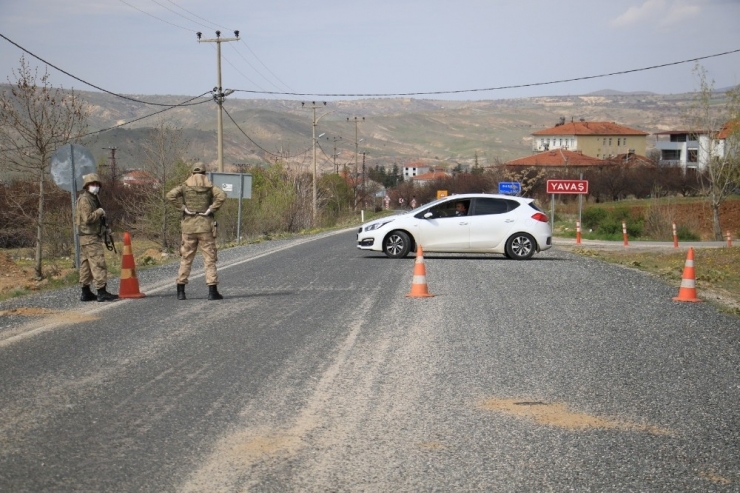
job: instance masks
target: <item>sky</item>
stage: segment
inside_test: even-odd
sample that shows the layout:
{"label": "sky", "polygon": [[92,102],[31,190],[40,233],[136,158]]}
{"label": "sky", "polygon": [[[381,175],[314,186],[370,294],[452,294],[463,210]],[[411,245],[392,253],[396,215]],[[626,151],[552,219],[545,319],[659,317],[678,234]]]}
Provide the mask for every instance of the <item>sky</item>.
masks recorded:
{"label": "sky", "polygon": [[[556,95],[580,95],[604,89],[624,91],[649,91],[662,94],[689,92],[698,88],[693,62],[625,74],[552,84],[543,83],[634,70],[740,50],[740,0],[443,0],[0,0],[0,80],[12,82],[23,51],[7,39],[56,67],[92,85],[117,94],[199,96],[217,85],[217,43],[196,41],[198,30],[204,39],[215,39],[217,29],[225,39],[239,29],[240,41],[222,42],[222,88],[237,90],[231,97],[329,101],[362,97],[395,97],[401,95],[424,99],[486,100]],[[740,51],[699,61],[717,89],[740,84]],[[81,90],[96,90],[49,66],[51,84]],[[42,73],[46,64],[26,53],[27,60]]]}

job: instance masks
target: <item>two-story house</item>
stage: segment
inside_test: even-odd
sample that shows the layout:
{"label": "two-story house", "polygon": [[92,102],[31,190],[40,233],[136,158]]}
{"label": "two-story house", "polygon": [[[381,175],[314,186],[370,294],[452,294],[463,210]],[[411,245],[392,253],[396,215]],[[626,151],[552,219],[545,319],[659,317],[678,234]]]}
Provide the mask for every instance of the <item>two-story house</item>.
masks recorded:
{"label": "two-story house", "polygon": [[685,130],[672,130],[654,134],[656,138],[655,148],[660,152],[659,160],[659,164],[665,166],[678,166],[684,169],[698,167],[699,147],[699,136],[707,132],[693,132]]}
{"label": "two-story house", "polygon": [[631,154],[645,155],[647,144],[647,132],[630,128],[611,122],[599,122],[577,121],[565,122],[562,117],[560,123],[550,128],[534,132],[533,151],[538,152],[559,149],[578,151],[584,155],[602,159],[606,159],[622,154]]}
{"label": "two-story house", "polygon": [[405,181],[416,176],[430,172],[432,169],[431,167],[421,162],[412,162],[404,165],[403,170],[403,177],[404,181]]}
{"label": "two-story house", "polygon": [[693,168],[701,172],[705,170],[711,156],[724,157],[728,151],[728,141],[737,127],[738,123],[727,122],[719,132],[676,130],[656,133],[656,148],[660,153],[659,164],[669,166],[679,166],[684,170]]}

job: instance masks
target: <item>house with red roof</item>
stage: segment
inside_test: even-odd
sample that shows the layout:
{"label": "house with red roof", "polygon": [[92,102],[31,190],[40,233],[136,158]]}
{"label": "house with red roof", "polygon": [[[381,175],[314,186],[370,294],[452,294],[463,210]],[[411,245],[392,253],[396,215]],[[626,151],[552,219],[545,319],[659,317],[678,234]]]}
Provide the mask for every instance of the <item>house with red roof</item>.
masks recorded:
{"label": "house with red roof", "polygon": [[153,188],[159,188],[160,184],[156,177],[146,170],[136,169],[123,172],[121,180],[125,186],[149,186]]}
{"label": "house with red roof", "polygon": [[561,148],[556,149],[543,152],[520,158],[504,163],[505,167],[520,168],[529,167],[546,168],[546,169],[598,167],[608,166],[613,163],[585,155],[581,152],[568,150]]}
{"label": "house with red roof", "polygon": [[621,154],[631,153],[641,155],[646,153],[648,133],[611,122],[572,121],[567,124],[562,117],[560,122],[553,127],[534,132],[533,151],[540,152],[561,149],[572,151],[580,151],[583,155],[601,159],[605,159]]}
{"label": "house with red roof", "polygon": [[425,185],[428,183],[451,176],[450,174],[442,170],[433,170],[428,172],[411,177],[408,179],[419,185]]}

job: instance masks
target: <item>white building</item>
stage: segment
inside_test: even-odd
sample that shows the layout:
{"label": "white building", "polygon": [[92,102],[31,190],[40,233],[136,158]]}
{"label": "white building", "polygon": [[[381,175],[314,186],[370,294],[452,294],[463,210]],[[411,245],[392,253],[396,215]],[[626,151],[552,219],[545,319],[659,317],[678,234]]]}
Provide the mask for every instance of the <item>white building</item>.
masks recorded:
{"label": "white building", "polygon": [[410,163],[403,167],[403,177],[404,181],[422,174],[428,173],[432,168],[419,162],[414,163]]}

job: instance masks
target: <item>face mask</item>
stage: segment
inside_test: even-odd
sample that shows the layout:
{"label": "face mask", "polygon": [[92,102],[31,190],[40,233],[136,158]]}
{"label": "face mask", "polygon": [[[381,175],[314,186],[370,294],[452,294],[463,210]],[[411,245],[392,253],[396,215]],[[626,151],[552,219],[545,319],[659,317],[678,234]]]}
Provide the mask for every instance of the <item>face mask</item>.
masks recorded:
{"label": "face mask", "polygon": [[96,195],[99,193],[100,189],[100,187],[98,186],[90,186],[88,189],[88,190],[91,194]]}

